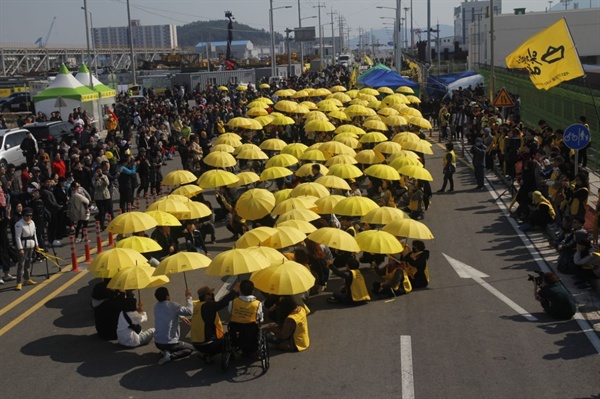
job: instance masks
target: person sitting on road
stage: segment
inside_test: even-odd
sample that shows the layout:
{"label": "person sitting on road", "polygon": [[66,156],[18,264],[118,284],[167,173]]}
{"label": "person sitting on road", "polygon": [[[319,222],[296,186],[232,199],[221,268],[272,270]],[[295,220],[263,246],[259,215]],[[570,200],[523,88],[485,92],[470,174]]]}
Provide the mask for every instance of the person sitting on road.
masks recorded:
{"label": "person sitting on road", "polygon": [[383,282],[373,282],[372,289],[373,295],[378,299],[387,299],[406,294],[412,291],[412,286],[407,273],[404,272],[402,263],[388,256],[388,261],[384,268],[374,268],[377,274],[383,277]]}
{"label": "person sitting on road", "polygon": [[270,327],[270,334],[267,335],[267,338],[273,348],[285,351],[297,352],[306,350],[310,343],[308,327],[307,311],[303,306],[297,305],[295,301],[290,297],[283,297],[278,305],[280,314],[283,321]]}
{"label": "person sitting on road", "polygon": [[546,229],[548,225],[554,221],[556,214],[551,203],[541,192],[536,190],[531,193],[531,202],[530,211],[526,222],[519,226],[520,230],[525,232],[537,227],[544,229]]}
{"label": "person sitting on road", "polygon": [[155,297],[158,302],[154,305],[155,329],[154,339],[156,347],[161,351],[162,357],[157,364],[161,365],[174,360],[190,356],[194,349],[192,345],[179,341],[180,334],[179,323],[180,316],[188,316],[192,315],[193,309],[192,297],[191,293],[187,288],[185,291],[186,305],[182,306],[170,300],[170,295],[167,287],[159,287],[155,292]]}
{"label": "person sitting on road", "polygon": [[402,259],[405,263],[403,270],[408,277],[409,281],[413,289],[426,288],[430,280],[429,278],[428,261],[430,255],[429,251],[425,249],[425,245],[423,241],[419,240],[413,240],[411,250],[407,247],[402,254]]}
{"label": "person sitting on road", "polygon": [[187,221],[185,229],[182,234],[186,244],[186,250],[190,252],[204,252],[207,256],[208,254],[207,248],[203,239],[200,231],[196,229],[195,224],[192,220]]}
{"label": "person sitting on road", "polygon": [[151,238],[157,242],[161,247],[162,249],[151,254],[160,261],[165,257],[177,253],[177,242],[173,238],[171,234],[171,228],[168,226],[158,226],[151,235]]}
{"label": "person sitting on road", "polygon": [[359,269],[359,262],[353,257],[348,257],[345,264],[346,268],[346,271],[341,271],[333,264],[329,266],[330,270],[337,276],[344,280],[344,285],[340,292],[333,293],[333,296],[327,299],[327,302],[332,303],[339,303],[347,305],[357,305],[365,303],[371,299],[367,290],[364,278]]}
{"label": "person sitting on road", "polygon": [[229,331],[232,335],[234,339],[234,346],[239,347],[242,351],[242,355],[249,355],[257,351],[257,338],[259,330],[259,323],[263,323],[263,310],[262,303],[253,295],[254,285],[250,280],[243,280],[240,284],[240,296],[234,299],[229,303],[228,310],[231,316],[229,326]]}
{"label": "person sitting on road", "polygon": [[91,304],[94,314],[95,329],[100,337],[105,340],[115,340],[118,338],[117,333],[117,329],[119,316],[123,309],[127,294],[112,290],[107,288],[110,279],[104,279],[93,287],[91,298]]}
{"label": "person sitting on road", "polygon": [[539,301],[546,312],[547,313],[554,318],[562,320],[568,320],[572,318],[576,311],[576,304],[574,299],[567,291],[560,281],[559,277],[555,273],[547,272],[542,275],[542,283],[538,286],[534,280],[534,293],[535,299]]}
{"label": "person sitting on road", "polygon": [[214,288],[206,286],[201,287],[197,292],[198,296],[198,300],[193,302],[193,313],[191,325],[191,341],[195,348],[201,353],[201,357],[207,364],[212,363],[212,356],[222,351],[224,331],[218,312],[227,306],[230,301],[238,296],[240,283],[237,283],[232,290],[219,301],[215,301],[214,294]]}
{"label": "person sitting on road", "polygon": [[140,324],[148,320],[147,314],[143,308],[143,303],[140,301],[136,303],[136,297],[131,297],[125,300],[124,309],[120,313],[118,321],[117,330],[118,343],[123,346],[130,348],[146,345],[151,341],[154,335],[155,328],[150,328],[144,331],[143,332]]}

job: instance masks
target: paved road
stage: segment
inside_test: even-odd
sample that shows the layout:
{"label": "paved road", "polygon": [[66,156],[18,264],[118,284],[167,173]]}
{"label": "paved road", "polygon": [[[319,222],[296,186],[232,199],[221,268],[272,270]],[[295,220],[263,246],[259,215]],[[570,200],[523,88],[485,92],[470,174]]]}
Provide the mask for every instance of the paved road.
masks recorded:
{"label": "paved road", "polygon": [[[206,366],[196,357],[158,366],[159,353],[152,344],[135,350],[126,350],[96,338],[89,301],[91,288],[95,281],[82,264],[81,273],[62,272],[34,288],[28,287],[17,294],[8,283],[0,289],[0,358],[5,366],[3,396],[31,398],[112,397],[132,398],[197,397],[303,397],[450,398],[592,398],[600,394],[599,348],[593,346],[576,321],[556,322],[545,316],[531,294],[531,283],[526,281],[527,270],[538,268],[535,260],[497,204],[491,203],[497,194],[489,191],[473,191],[474,183],[470,169],[460,164],[456,176],[456,192],[435,196],[425,220],[437,239],[426,244],[433,254],[430,260],[432,281],[428,289],[389,301],[373,302],[357,308],[341,308],[325,303],[326,293],[311,298],[308,304],[313,312],[309,319],[311,342],[309,350],[296,354],[272,353],[270,370],[262,376],[258,362],[239,360],[227,374],[222,373],[217,364]],[[427,165],[436,180],[433,184],[434,191],[441,185],[441,149],[435,146],[435,154],[427,159]],[[220,279],[197,272],[187,275],[193,289],[205,284],[221,287]],[[208,246],[211,254],[231,248],[230,233],[219,225],[217,244]],[[169,286],[173,300],[183,301],[183,275],[174,275]],[[151,289],[140,294],[149,311],[155,302]],[[365,269],[366,280],[371,281],[376,277]],[[333,279],[329,288],[334,290],[341,282]],[[68,252],[64,249],[59,252],[67,259]],[[172,160],[168,168],[177,167]]]}

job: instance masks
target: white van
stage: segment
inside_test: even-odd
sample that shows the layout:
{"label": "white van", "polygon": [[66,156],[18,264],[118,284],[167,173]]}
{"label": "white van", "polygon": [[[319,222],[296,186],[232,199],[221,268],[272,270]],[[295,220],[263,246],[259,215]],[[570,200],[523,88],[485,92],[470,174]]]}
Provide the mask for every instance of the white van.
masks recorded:
{"label": "white van", "polygon": [[[26,162],[26,159],[20,147],[21,144],[29,132],[28,130],[20,128],[16,128],[12,129],[4,129],[0,130],[0,165],[7,166],[8,164],[12,164],[18,167],[21,164]],[[37,140],[36,142],[36,149],[37,147]]]}
{"label": "white van", "polygon": [[338,64],[343,66],[348,67],[352,66],[354,62],[354,58],[353,58],[352,54],[340,54],[338,57]]}

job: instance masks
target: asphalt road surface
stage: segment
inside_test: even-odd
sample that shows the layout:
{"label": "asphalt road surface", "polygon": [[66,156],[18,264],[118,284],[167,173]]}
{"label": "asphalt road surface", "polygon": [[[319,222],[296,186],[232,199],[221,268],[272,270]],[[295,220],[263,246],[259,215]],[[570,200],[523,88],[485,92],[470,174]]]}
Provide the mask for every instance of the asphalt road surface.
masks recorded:
{"label": "asphalt road surface", "polygon": [[[538,268],[536,261],[494,199],[505,187],[493,187],[493,178],[486,185],[487,190],[476,191],[471,169],[461,162],[455,176],[455,193],[435,194],[424,221],[437,239],[425,243],[431,252],[430,262],[431,284],[427,289],[388,301],[376,301],[354,308],[342,308],[325,301],[329,291],[308,299],[311,348],[301,353],[271,352],[271,368],[263,375],[259,362],[252,359],[237,359],[227,373],[222,372],[218,363],[206,365],[196,356],[158,366],[159,354],[153,343],[138,349],[123,349],[114,342],[105,342],[95,335],[90,299],[91,288],[97,281],[82,263],[80,273],[71,273],[69,265],[45,280],[43,263],[36,264],[34,272],[39,285],[15,292],[13,282],[0,286],[0,357],[3,371],[2,398],[118,398],[259,397],[316,398],[337,397],[360,398],[598,398],[600,394],[600,346],[595,346],[575,320],[558,322],[547,317],[533,297],[531,282],[527,282],[527,271]],[[187,274],[192,292],[207,284],[219,289],[223,282],[200,271]],[[435,178],[433,190],[441,188],[441,148],[434,144],[435,154],[427,157],[427,166]],[[217,231],[217,244],[208,244],[210,256],[231,248],[231,235],[221,223]],[[173,301],[184,302],[184,281],[182,275],[174,275],[168,285]],[[140,292],[150,319],[145,327],[153,326],[153,289]],[[59,257],[69,260],[69,246],[58,249]],[[365,268],[363,272],[369,284],[377,277]],[[341,280],[331,279],[328,291],[338,288]],[[167,165],[167,171],[180,167],[178,159]],[[83,255],[83,244],[77,244],[78,255]],[[90,237],[94,248],[95,236],[92,230]]]}

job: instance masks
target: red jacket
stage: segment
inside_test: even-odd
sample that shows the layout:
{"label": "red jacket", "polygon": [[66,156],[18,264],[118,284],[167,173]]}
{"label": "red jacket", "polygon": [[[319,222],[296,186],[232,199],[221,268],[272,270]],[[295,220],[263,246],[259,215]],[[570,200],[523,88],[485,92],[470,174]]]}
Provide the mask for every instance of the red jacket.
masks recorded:
{"label": "red jacket", "polygon": [[59,160],[59,161],[54,160],[51,165],[51,169],[53,174],[57,174],[60,177],[66,177],[66,166],[63,160]]}

